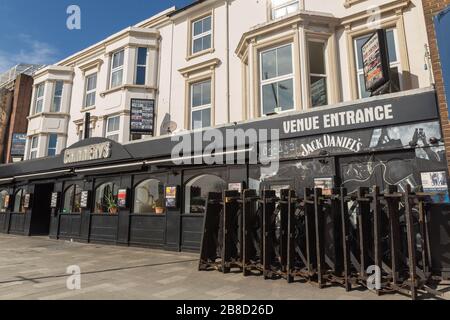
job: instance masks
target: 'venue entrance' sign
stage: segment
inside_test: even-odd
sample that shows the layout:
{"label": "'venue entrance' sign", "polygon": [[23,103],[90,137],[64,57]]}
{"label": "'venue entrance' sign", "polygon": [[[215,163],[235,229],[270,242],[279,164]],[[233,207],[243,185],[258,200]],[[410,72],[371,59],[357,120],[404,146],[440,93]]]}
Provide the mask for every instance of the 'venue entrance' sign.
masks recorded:
{"label": "'venue entrance' sign", "polygon": [[69,164],[96,160],[107,159],[111,157],[111,146],[112,148],[111,142],[106,142],[88,146],[65,150],[64,155],[64,164]]}

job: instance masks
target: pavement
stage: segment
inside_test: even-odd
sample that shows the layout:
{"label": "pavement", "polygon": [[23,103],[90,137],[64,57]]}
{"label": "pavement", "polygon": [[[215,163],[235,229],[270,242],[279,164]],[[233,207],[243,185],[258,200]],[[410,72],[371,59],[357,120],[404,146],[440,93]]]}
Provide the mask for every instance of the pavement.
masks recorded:
{"label": "pavement", "polygon": [[[399,295],[387,295],[379,297],[370,292],[357,290],[347,293],[342,288],[334,287],[321,290],[310,284],[301,283],[287,284],[285,280],[265,281],[260,277],[252,277],[244,278],[241,273],[224,275],[218,272],[198,272],[198,255],[187,253],[175,253],[156,250],[88,244],[82,244],[39,237],[32,238],[0,234],[0,300],[177,300],[404,300],[409,298]],[[73,289],[80,283],[80,290],[69,290],[68,285]],[[82,272],[79,278],[70,272]]]}

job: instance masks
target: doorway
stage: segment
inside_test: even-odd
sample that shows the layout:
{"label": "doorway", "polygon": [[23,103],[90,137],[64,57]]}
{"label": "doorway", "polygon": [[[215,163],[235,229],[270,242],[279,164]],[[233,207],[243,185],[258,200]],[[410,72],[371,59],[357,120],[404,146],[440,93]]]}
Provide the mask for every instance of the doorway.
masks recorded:
{"label": "doorway", "polygon": [[30,227],[30,236],[48,236],[50,231],[51,211],[51,199],[52,193],[54,189],[54,184],[39,184],[35,186],[34,199],[32,207],[32,213]]}

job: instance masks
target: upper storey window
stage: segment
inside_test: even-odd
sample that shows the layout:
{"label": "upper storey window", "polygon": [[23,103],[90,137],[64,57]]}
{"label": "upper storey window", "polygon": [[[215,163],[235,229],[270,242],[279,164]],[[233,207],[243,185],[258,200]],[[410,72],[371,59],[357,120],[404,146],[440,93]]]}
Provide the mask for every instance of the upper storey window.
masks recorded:
{"label": "upper storey window", "polygon": [[124,54],[124,50],[120,50],[122,51],[115,52],[112,56],[111,73],[111,88],[114,88],[122,85],[123,83],[123,76]]}
{"label": "upper storey window", "polygon": [[276,19],[297,11],[300,9],[299,0],[272,0],[272,19]]}
{"label": "upper storey window", "polygon": [[192,55],[212,48],[212,16],[208,16],[197,20],[192,23]]}
{"label": "upper storey window", "polygon": [[62,81],[56,81],[54,90],[52,107],[51,108],[51,112],[60,112],[61,110],[61,105],[63,93],[64,82]]}
{"label": "upper storey window", "polygon": [[36,90],[35,105],[34,112],[35,114],[44,112],[43,111],[44,94],[45,88],[45,83],[40,83],[42,84],[37,85]]}
{"label": "upper storey window", "polygon": [[140,85],[145,85],[146,83],[146,79],[147,61],[148,49],[144,47],[140,47],[137,51],[137,60],[136,69],[135,84]]}
{"label": "upper storey window", "polygon": [[293,64],[292,45],[288,44],[280,47],[261,52],[261,87],[262,113],[264,115],[268,115],[276,113],[293,110],[294,108],[294,83]]}

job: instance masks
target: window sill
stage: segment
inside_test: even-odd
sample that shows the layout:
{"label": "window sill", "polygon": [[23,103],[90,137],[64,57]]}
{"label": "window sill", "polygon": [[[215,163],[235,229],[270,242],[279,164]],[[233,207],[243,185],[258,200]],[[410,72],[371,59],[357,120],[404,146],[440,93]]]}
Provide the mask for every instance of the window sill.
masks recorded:
{"label": "window sill", "polygon": [[80,112],[82,113],[90,111],[95,110],[96,106],[89,106],[91,107],[81,108],[81,111]]}
{"label": "window sill", "polygon": [[204,55],[211,54],[215,52],[215,49],[213,48],[212,48],[198,52],[194,54],[191,54],[186,57],[186,61],[189,61],[193,59],[197,58]]}
{"label": "window sill", "polygon": [[100,93],[101,98],[105,97],[105,96],[118,91],[124,91],[130,89],[136,89],[153,90],[157,91],[156,90],[158,89],[152,86],[142,85],[129,84],[125,84],[127,85],[122,85],[105,91]]}
{"label": "window sill", "polygon": [[38,113],[27,117],[28,120],[30,120],[41,117],[50,116],[66,118],[64,117],[70,117],[70,114],[66,113],[58,112],[41,112],[43,113]]}

